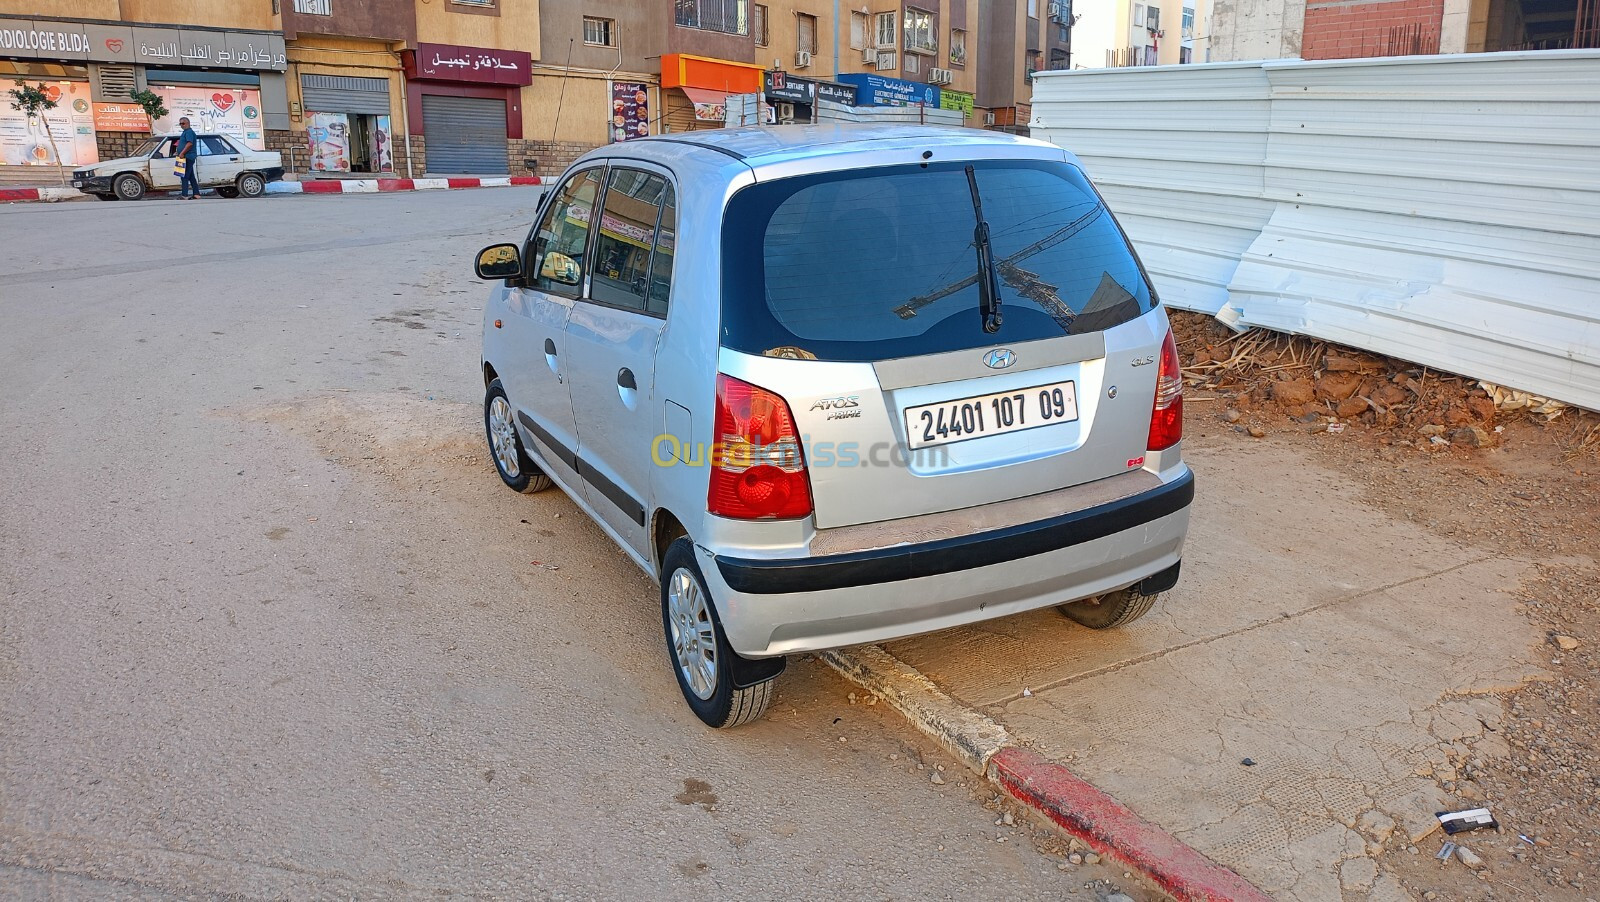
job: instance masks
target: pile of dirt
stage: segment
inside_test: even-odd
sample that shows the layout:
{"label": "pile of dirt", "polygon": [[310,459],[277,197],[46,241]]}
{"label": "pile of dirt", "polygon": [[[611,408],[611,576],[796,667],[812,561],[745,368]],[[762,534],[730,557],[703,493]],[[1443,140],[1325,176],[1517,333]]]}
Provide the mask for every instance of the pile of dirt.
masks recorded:
{"label": "pile of dirt", "polygon": [[[1257,329],[1236,334],[1210,316],[1183,311],[1169,311],[1189,391],[1227,401],[1226,419],[1260,437],[1269,424],[1295,420],[1312,432],[1354,425],[1370,430],[1381,442],[1437,450],[1449,448],[1485,448],[1500,445],[1506,422],[1547,421],[1547,416],[1501,410],[1489,392],[1474,380],[1435,371],[1416,364],[1303,337]],[[1569,407],[1559,415],[1570,428],[1559,431],[1563,449],[1577,453],[1600,454],[1600,415]]]}

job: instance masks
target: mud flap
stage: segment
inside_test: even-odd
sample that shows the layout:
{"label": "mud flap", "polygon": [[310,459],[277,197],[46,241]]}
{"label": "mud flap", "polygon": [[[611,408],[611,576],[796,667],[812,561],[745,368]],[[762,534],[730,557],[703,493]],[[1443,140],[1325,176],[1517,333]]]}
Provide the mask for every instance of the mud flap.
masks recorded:
{"label": "mud flap", "polygon": [[734,652],[730,664],[730,672],[732,683],[735,689],[745,689],[776,677],[786,669],[786,656],[760,659],[747,659]]}
{"label": "mud flap", "polygon": [[1181,567],[1181,560],[1170,567],[1146,578],[1130,587],[1131,591],[1140,596],[1150,596],[1159,594],[1173,588],[1178,580]]}

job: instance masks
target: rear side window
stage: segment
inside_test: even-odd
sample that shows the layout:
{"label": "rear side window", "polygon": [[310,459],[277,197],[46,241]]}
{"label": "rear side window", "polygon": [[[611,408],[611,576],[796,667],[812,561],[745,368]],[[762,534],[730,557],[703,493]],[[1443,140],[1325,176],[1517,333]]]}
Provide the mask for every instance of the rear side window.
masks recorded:
{"label": "rear side window", "polygon": [[596,252],[596,267],[590,287],[591,299],[614,306],[659,314],[665,314],[668,285],[653,287],[653,273],[663,272],[670,278],[671,238],[662,239],[675,228],[671,186],[663,177],[638,170],[618,167],[611,169],[604,201]]}
{"label": "rear side window", "polygon": [[996,334],[983,331],[979,299],[974,206],[965,164],[930,164],[837,172],[760,183],[740,191],[726,207],[723,235],[723,344],[748,353],[842,361],[891,359],[1100,331],[1147,313],[1155,304],[1145,277],[1122,233],[1081,172],[1063,161],[972,163],[991,239],[1004,323]]}

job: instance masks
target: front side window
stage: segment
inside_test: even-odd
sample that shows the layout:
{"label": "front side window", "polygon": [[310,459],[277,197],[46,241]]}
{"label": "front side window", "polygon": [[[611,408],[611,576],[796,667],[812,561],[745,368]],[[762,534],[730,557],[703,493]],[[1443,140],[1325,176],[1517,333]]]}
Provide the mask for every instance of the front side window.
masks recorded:
{"label": "front side window", "polygon": [[989,162],[972,163],[990,233],[1004,321],[999,333],[984,333],[979,301],[974,208],[964,163],[948,163],[842,171],[762,182],[742,190],[729,201],[723,225],[723,345],[755,355],[779,348],[797,348],[826,361],[870,361],[969,349],[1104,330],[1149,312],[1156,301],[1124,236],[1080,170],[1064,162]]}
{"label": "front side window", "polygon": [[[590,298],[601,303],[639,311],[646,311],[656,299],[654,276],[658,269],[651,257],[661,245],[659,235],[662,228],[673,230],[672,213],[664,213],[671,201],[671,187],[663,177],[633,169],[615,168],[610,173],[596,244],[595,265],[590,285]],[[666,275],[670,279],[671,240],[666,245]],[[666,293],[660,293],[660,313],[665,311]]]}
{"label": "front side window", "polygon": [[740,35],[749,35],[748,0],[675,0],[675,23],[680,26]]}
{"label": "front side window", "polygon": [[531,253],[527,255],[531,265],[530,283],[534,288],[576,298],[585,266],[585,254],[595,199],[598,193],[601,169],[595,168],[574,175],[562,186],[533,237]]}
{"label": "front side window", "polygon": [[904,33],[905,50],[909,51],[934,54],[939,50],[933,14],[927,11],[908,7],[905,12]]}

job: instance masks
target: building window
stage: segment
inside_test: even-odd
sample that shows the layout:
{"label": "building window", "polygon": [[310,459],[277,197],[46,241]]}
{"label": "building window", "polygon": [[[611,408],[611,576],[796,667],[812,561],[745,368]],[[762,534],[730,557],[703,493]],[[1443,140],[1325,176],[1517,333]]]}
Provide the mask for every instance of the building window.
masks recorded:
{"label": "building window", "polygon": [[451,0],[451,2],[457,5],[485,8],[494,8],[496,5],[496,0]]}
{"label": "building window", "polygon": [[1064,70],[1069,68],[1068,59],[1066,51],[1059,49],[1052,49],[1050,55],[1050,70]]}
{"label": "building window", "polygon": [[876,46],[880,48],[893,49],[896,45],[896,12],[891,12],[877,14],[876,21]]}
{"label": "building window", "polygon": [[952,29],[950,33],[950,49],[949,60],[952,65],[964,66],[966,62],[966,31],[961,29]]}
{"label": "building window", "polygon": [[585,45],[604,46],[609,47],[614,45],[614,33],[615,25],[614,20],[585,16],[583,20],[583,31]]}
{"label": "building window", "polygon": [[869,19],[868,14],[861,12],[851,12],[851,32],[850,45],[852,49],[860,50],[868,47]]}
{"label": "building window", "polygon": [[921,57],[913,53],[908,53],[904,55],[903,71],[906,75],[916,75],[920,73],[920,65]]}
{"label": "building window", "polygon": [[1157,53],[1157,48],[1153,46],[1147,46],[1144,49],[1145,60],[1144,58],[1144,65],[1149,66],[1159,65]]}
{"label": "building window", "polygon": [[1069,29],[1067,25],[1062,24],[1057,26],[1057,41],[1064,43],[1069,41]]}
{"label": "building window", "polygon": [[331,16],[331,0],[294,0],[294,9],[296,13],[306,15]]}
{"label": "building window", "polygon": [[768,15],[768,6],[756,3],[753,8],[751,27],[756,45],[765,47],[769,45]]}
{"label": "building window", "polygon": [[1027,14],[1029,18],[1039,18],[1038,7],[1038,0],[1027,0]]}
{"label": "building window", "polygon": [[909,52],[937,54],[938,44],[933,13],[909,7],[905,9],[904,23],[904,49]]}
{"label": "building window", "polygon": [[797,41],[796,50],[814,54],[817,53],[817,17],[809,14],[797,13]]}
{"label": "building window", "polygon": [[1026,51],[1025,60],[1026,65],[1025,72],[1025,79],[1030,82],[1035,72],[1043,67],[1043,57],[1040,51],[1031,49]]}
{"label": "building window", "polygon": [[1193,62],[1192,55],[1192,49],[1189,47],[1180,47],[1179,54],[1179,64],[1188,64]]}
{"label": "building window", "polygon": [[1182,11],[1182,17],[1181,26],[1182,30],[1181,35],[1181,40],[1193,40],[1194,36],[1194,30],[1195,12],[1193,8],[1185,7]]}
{"label": "building window", "polygon": [[679,26],[739,35],[749,35],[748,0],[675,0],[675,22]]}

